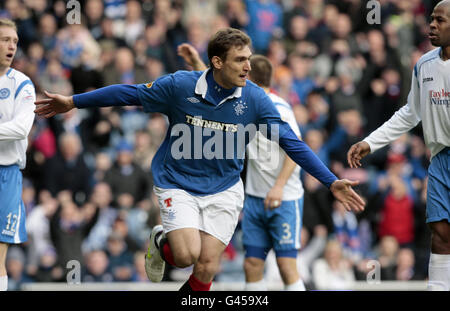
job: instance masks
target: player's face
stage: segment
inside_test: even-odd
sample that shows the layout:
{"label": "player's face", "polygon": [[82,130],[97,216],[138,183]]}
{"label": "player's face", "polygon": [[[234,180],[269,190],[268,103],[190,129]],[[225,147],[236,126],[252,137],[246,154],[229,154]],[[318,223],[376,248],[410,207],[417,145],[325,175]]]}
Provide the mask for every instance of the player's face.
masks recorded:
{"label": "player's face", "polygon": [[220,78],[222,86],[226,88],[238,87],[242,87],[246,85],[246,80],[248,79],[248,75],[251,69],[250,62],[250,57],[252,53],[248,45],[241,47],[232,47],[228,52],[225,60],[221,63],[221,67],[219,71]]}
{"label": "player's face", "polygon": [[18,37],[16,32],[13,28],[6,26],[0,26],[0,68],[6,68],[10,66],[12,62],[15,55],[17,49]]}
{"label": "player's face", "polygon": [[450,46],[450,5],[442,5],[442,4],[435,7],[431,16],[429,39],[434,46],[446,47]]}

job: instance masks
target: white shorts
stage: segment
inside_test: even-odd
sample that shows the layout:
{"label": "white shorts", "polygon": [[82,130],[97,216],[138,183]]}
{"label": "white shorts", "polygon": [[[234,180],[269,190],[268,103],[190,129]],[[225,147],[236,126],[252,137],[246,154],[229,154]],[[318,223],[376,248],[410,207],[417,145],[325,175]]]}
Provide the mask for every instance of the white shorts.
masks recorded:
{"label": "white shorts", "polygon": [[159,201],[161,218],[165,234],[177,229],[188,228],[196,228],[213,236],[225,244],[227,246],[233,235],[238,222],[240,213],[243,207],[244,193],[242,179],[238,183],[224,191],[216,194],[203,196],[194,196],[183,190],[179,189],[165,189],[154,186],[154,191]]}

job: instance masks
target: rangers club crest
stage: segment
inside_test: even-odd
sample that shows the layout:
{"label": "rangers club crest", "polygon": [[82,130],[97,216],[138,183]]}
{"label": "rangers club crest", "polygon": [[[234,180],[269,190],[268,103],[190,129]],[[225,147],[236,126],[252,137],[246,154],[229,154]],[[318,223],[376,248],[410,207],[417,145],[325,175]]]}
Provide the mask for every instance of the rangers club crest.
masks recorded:
{"label": "rangers club crest", "polygon": [[238,101],[233,104],[234,108],[234,109],[237,116],[243,115],[245,112],[246,107],[247,109],[247,104],[241,100]]}

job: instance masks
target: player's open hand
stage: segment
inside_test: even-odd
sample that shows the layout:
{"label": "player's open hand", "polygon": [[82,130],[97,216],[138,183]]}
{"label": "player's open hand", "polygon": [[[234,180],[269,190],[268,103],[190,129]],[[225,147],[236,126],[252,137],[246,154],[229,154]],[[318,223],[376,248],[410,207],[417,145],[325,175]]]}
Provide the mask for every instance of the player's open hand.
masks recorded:
{"label": "player's open hand", "polygon": [[335,198],[343,204],[347,211],[360,212],[364,210],[365,203],[363,199],[353,190],[352,186],[356,186],[360,183],[357,181],[352,181],[345,179],[337,180],[331,185],[330,190],[333,194]]}
{"label": "player's open hand", "polygon": [[70,96],[65,96],[57,94],[52,94],[44,91],[45,95],[49,98],[45,99],[39,100],[35,102],[36,108],[34,111],[37,115],[42,116],[48,118],[52,117],[57,114],[64,113],[76,107],[73,102],[73,98]]}
{"label": "player's open hand", "polygon": [[198,52],[193,46],[187,43],[182,43],[184,44],[180,44],[177,48],[177,51],[178,55],[182,57],[186,63],[194,68],[194,70],[203,70],[207,69],[206,65],[202,61]]}
{"label": "player's open hand", "polygon": [[348,165],[352,168],[362,167],[361,166],[360,160],[364,157],[370,153],[370,147],[368,143],[364,141],[359,142],[352,145],[347,154]]}

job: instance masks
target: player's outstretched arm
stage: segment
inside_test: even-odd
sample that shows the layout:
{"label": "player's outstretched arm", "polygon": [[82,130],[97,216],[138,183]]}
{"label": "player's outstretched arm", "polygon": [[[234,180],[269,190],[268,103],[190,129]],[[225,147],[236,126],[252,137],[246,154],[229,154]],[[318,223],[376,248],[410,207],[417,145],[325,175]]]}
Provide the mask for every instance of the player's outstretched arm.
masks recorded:
{"label": "player's outstretched arm", "polygon": [[345,179],[337,180],[331,185],[330,190],[333,194],[336,199],[342,203],[345,208],[349,211],[360,212],[364,210],[365,203],[363,199],[353,190],[352,186],[356,186],[360,183],[357,181],[352,181]]}
{"label": "player's outstretched arm", "polygon": [[45,95],[49,98],[45,99],[39,100],[35,102],[36,108],[34,111],[37,115],[47,118],[53,117],[54,115],[67,112],[75,107],[72,96],[65,96],[58,94],[54,94],[44,91]]}
{"label": "player's outstretched arm", "polygon": [[366,141],[361,141],[352,145],[347,154],[347,158],[349,166],[352,168],[362,167],[361,166],[360,160],[364,157],[369,154],[371,150],[369,145]]}
{"label": "player's outstretched arm", "polygon": [[192,66],[194,70],[198,71],[202,71],[207,69],[207,67],[203,62],[200,57],[198,51],[191,45],[187,43],[182,43],[184,44],[180,44],[177,48],[177,52],[179,56],[181,56],[188,65]]}

